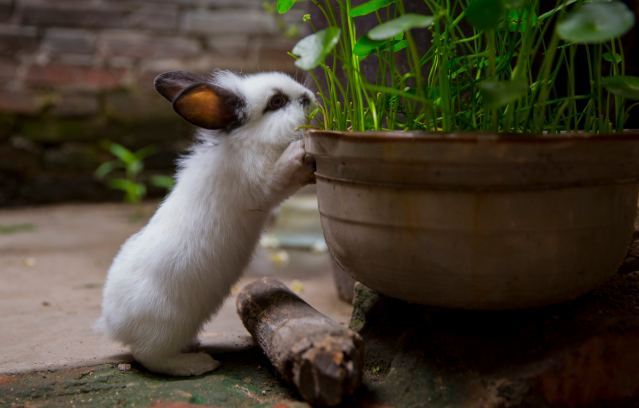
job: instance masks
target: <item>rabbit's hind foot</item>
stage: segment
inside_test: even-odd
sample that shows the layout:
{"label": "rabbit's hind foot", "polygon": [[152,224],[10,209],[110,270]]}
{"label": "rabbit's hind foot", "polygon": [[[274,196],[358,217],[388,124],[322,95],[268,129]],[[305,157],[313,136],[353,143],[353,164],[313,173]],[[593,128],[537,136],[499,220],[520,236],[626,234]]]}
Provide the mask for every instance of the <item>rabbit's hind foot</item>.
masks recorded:
{"label": "rabbit's hind foot", "polygon": [[140,356],[134,355],[135,359],[147,369],[152,372],[174,376],[195,376],[204,374],[213,371],[218,368],[221,364],[209,355],[203,352],[197,353],[181,353],[164,356]]}

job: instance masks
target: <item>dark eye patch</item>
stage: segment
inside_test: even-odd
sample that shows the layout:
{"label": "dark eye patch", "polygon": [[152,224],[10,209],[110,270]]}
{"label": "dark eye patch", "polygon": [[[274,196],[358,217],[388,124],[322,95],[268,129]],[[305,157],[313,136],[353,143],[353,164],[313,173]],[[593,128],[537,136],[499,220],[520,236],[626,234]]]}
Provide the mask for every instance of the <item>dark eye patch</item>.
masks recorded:
{"label": "dark eye patch", "polygon": [[288,104],[288,97],[282,93],[280,92],[279,92],[270,97],[270,98],[267,104],[265,111],[275,111],[282,108]]}

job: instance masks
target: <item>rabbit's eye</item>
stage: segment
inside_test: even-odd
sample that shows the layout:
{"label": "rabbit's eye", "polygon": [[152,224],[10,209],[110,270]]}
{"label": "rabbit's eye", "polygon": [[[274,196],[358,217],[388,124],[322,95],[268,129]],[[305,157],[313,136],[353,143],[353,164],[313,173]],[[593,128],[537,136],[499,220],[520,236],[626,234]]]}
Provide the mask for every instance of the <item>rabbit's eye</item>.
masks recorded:
{"label": "rabbit's eye", "polygon": [[276,110],[281,108],[286,105],[287,101],[288,103],[287,97],[281,94],[277,94],[272,97],[271,98],[268,103],[268,109],[272,110]]}

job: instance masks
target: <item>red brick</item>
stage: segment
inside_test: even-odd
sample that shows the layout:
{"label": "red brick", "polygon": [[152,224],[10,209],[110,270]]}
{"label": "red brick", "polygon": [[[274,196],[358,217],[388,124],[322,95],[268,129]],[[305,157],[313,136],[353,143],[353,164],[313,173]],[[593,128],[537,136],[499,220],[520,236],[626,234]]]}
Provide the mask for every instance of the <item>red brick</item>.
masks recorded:
{"label": "red brick", "polygon": [[207,46],[215,52],[219,54],[226,55],[244,56],[246,55],[249,42],[249,37],[240,35],[231,35],[227,36],[221,35],[210,37],[207,41]]}
{"label": "red brick", "polygon": [[167,4],[163,5],[155,4],[145,4],[138,9],[132,12],[128,17],[125,23],[126,27],[170,31],[174,30],[177,26],[178,9],[177,5]]}
{"label": "red brick", "polygon": [[128,9],[119,4],[108,4],[91,2],[83,0],[59,0],[55,1],[35,0],[21,0],[21,9],[22,23],[30,25],[56,27],[114,28],[122,27]]}
{"label": "red brick", "polygon": [[9,19],[11,15],[13,8],[13,0],[0,0],[0,21],[3,21]]}
{"label": "red brick", "polygon": [[34,51],[37,47],[37,29],[33,27],[23,27],[10,25],[0,24],[0,53],[12,55],[20,51]]}
{"label": "red brick", "polygon": [[175,30],[177,23],[178,9],[177,5],[167,4],[162,5],[154,4],[144,4],[129,2],[95,2],[83,0],[58,0],[54,1],[38,0],[21,0],[21,15],[23,24],[45,27],[67,27],[98,28],[138,28],[164,30]]}
{"label": "red brick", "polygon": [[273,34],[277,32],[277,28],[273,17],[265,12],[258,10],[232,9],[209,11],[195,9],[184,12],[181,17],[181,29],[188,33],[222,35],[241,34],[239,35],[256,34],[260,35],[267,34]]}
{"label": "red brick", "polygon": [[104,68],[68,65],[56,63],[42,66],[38,65],[33,65],[28,68],[25,77],[25,81],[30,84],[34,85],[58,87],[71,87],[85,89],[112,89],[122,87],[124,83],[127,72],[126,68]]}
{"label": "red brick", "polygon": [[45,104],[45,100],[41,97],[28,90],[19,89],[21,90],[0,89],[0,112],[12,113],[28,115],[36,115],[41,111]]}
{"label": "red brick", "polygon": [[2,82],[13,79],[16,75],[17,65],[14,61],[6,59],[0,59],[0,82]]}
{"label": "red brick", "polygon": [[41,48],[48,52],[62,54],[66,53],[71,54],[93,54],[95,50],[96,34],[88,30],[80,29],[59,29],[53,28],[46,30],[43,40]]}
{"label": "red brick", "polygon": [[176,59],[194,56],[201,52],[201,47],[199,42],[193,39],[180,37],[160,37],[126,31],[120,32],[112,32],[103,34],[100,41],[102,52],[105,56],[122,56],[136,58],[172,58]]}

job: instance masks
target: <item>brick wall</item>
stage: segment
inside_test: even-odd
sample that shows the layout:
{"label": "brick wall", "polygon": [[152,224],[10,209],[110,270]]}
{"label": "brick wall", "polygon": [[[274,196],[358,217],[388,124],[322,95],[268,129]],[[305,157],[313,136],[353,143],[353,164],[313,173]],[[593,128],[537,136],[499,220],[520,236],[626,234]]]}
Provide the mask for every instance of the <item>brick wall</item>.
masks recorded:
{"label": "brick wall", "polygon": [[[285,53],[291,50],[297,39],[286,39],[282,34],[282,25],[289,27],[302,24],[303,7],[288,13],[279,22],[262,8],[263,0],[0,0],[0,206],[82,200],[120,199],[122,194],[107,190],[91,173],[101,163],[112,157],[98,146],[101,139],[110,139],[134,150],[150,144],[157,144],[161,152],[147,159],[144,179],[153,174],[171,174],[178,154],[190,142],[192,129],[172,112],[169,105],[152,89],[153,79],[157,74],[171,70],[186,70],[204,74],[215,68],[250,71],[273,70],[295,73],[294,61]],[[150,189],[150,194],[162,194],[161,190]]]}

